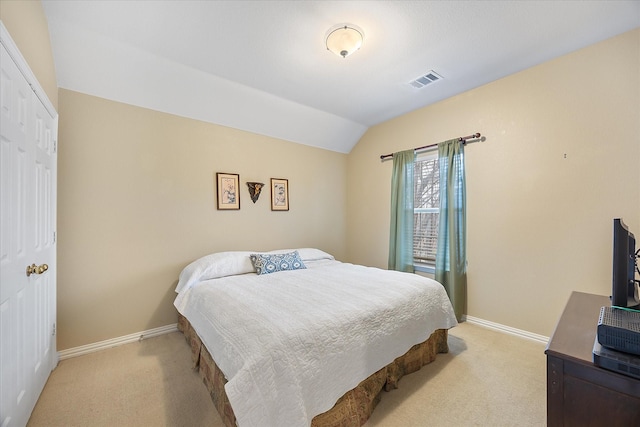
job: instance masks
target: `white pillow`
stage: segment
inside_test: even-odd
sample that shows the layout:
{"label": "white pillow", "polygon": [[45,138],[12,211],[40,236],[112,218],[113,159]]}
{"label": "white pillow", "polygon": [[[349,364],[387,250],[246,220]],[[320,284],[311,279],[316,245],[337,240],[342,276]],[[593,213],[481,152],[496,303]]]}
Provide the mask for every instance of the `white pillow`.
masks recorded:
{"label": "white pillow", "polygon": [[231,251],[211,254],[203,257],[193,262],[184,268],[179,276],[179,281],[175,291],[177,293],[192,286],[194,284],[201,281],[233,275],[251,273],[255,271],[250,259],[252,252],[246,251]]}
{"label": "white pillow", "polygon": [[[310,261],[326,259],[333,260],[335,259],[334,256],[315,248],[301,248],[299,249],[295,249],[299,252],[300,258],[304,261]],[[276,253],[291,252],[295,250],[283,250],[281,251],[273,251],[270,253]]]}
{"label": "white pillow", "polygon": [[[179,276],[179,282],[174,292],[179,293],[200,281],[234,275],[250,273],[256,273],[249,255],[257,253],[254,251],[230,251],[211,254],[203,257],[193,262],[184,268]],[[303,261],[309,261],[327,259],[334,260],[333,256],[318,249],[312,248],[297,249],[300,257]],[[275,250],[267,253],[279,254],[292,252],[296,249],[285,249],[283,250]]]}

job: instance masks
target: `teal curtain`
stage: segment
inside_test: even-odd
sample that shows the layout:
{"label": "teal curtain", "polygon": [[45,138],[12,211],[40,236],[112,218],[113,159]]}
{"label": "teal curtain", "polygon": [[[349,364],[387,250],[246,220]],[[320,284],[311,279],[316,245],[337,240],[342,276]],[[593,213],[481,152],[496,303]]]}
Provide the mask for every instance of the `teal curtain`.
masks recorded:
{"label": "teal curtain", "polygon": [[437,247],[435,276],[436,280],[444,286],[453,306],[458,321],[462,320],[462,315],[466,310],[467,277],[466,270],[466,192],[464,158],[464,144],[457,139],[438,143],[440,201],[438,242]]}
{"label": "teal curtain", "polygon": [[415,150],[407,150],[402,152],[394,153],[391,189],[391,211],[390,234],[388,268],[394,270],[408,272],[414,272],[413,261],[414,197],[414,172]]}

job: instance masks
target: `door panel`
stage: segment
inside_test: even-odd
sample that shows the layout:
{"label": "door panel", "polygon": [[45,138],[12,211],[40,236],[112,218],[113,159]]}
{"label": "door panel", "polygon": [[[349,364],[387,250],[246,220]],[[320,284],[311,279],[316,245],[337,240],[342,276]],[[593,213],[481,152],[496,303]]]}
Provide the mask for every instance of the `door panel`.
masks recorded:
{"label": "door panel", "polygon": [[28,302],[27,276],[20,271],[22,265],[27,266],[27,216],[28,208],[27,188],[31,185],[28,173],[28,164],[31,158],[27,144],[29,103],[31,99],[31,89],[3,47],[1,54],[1,74],[2,104],[0,134],[1,145],[0,202],[2,209],[1,225],[2,257],[0,261],[0,300],[2,316],[0,362],[2,378],[1,399],[1,425],[18,425],[28,412],[28,384],[31,380],[28,358]]}
{"label": "door panel", "polygon": [[[13,44],[7,45],[6,31],[0,22],[2,41],[0,49],[0,287],[0,425],[4,427],[25,425],[51,371],[57,362],[54,331],[55,318],[56,254],[55,232],[56,156],[57,115],[52,116],[36,94],[42,92],[37,82],[29,84],[24,76],[32,76],[26,64]],[[33,264],[40,266],[47,265],[48,269],[37,269],[27,275],[27,267]]]}
{"label": "door panel", "polygon": [[52,119],[42,104],[34,101],[34,120],[33,127],[35,131],[34,139],[35,143],[34,152],[35,161],[33,186],[29,197],[33,198],[34,226],[35,234],[31,257],[36,265],[48,265],[48,270],[40,274],[31,275],[30,278],[33,282],[34,298],[34,334],[36,338],[34,352],[34,387],[38,390],[42,389],[52,368],[50,354],[55,319],[51,316],[52,308],[50,303],[51,299],[53,282],[51,278],[55,273],[55,250],[52,225],[54,215],[52,195],[52,180],[55,169],[55,160],[54,145],[52,137],[54,131]]}

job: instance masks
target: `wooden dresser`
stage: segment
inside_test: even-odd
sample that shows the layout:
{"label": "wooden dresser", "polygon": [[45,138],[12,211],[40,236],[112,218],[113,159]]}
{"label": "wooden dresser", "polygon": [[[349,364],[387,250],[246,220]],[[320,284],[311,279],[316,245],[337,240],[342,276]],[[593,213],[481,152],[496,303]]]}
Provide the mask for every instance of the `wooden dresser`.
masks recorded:
{"label": "wooden dresser", "polygon": [[640,380],[603,369],[593,364],[593,346],[597,331],[598,319],[601,307],[611,305],[608,297],[573,291],[545,351],[547,358],[547,426],[640,426]]}

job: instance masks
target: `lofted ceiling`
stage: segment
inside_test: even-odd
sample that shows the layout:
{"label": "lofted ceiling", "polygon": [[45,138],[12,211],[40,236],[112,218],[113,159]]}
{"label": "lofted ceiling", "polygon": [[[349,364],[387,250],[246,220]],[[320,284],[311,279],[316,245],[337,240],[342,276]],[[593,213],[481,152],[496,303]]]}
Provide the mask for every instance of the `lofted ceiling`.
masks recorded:
{"label": "lofted ceiling", "polygon": [[[42,0],[50,34],[59,87],[87,94],[347,154],[369,127],[640,26],[640,1],[187,1],[152,1]],[[326,50],[324,42],[327,31],[341,22],[355,24],[365,32],[361,50],[343,59]],[[418,90],[408,83],[432,70],[443,78]]]}

